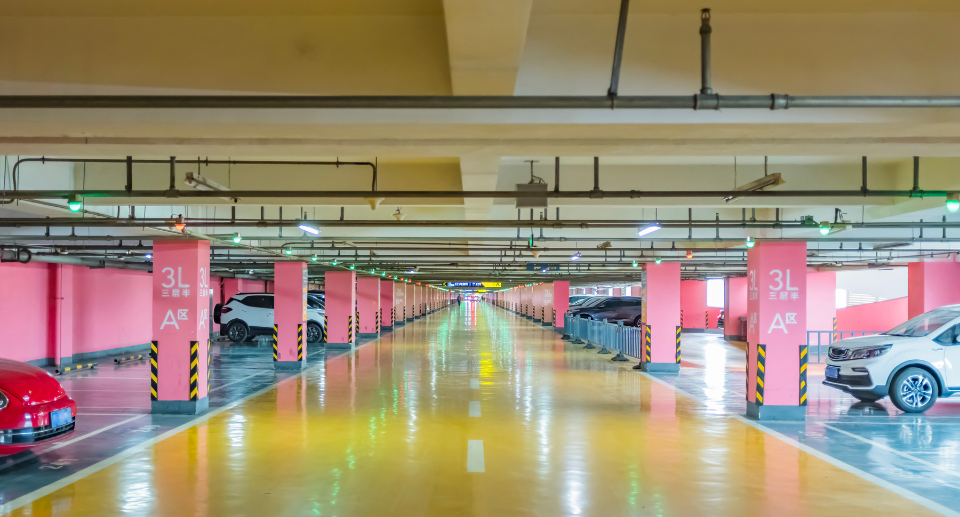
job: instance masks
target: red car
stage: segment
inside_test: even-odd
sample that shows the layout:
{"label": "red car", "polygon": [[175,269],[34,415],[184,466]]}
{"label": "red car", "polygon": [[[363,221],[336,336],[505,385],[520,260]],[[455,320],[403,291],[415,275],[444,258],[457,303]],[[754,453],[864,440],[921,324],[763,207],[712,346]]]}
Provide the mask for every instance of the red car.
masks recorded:
{"label": "red car", "polygon": [[54,377],[42,369],[19,362],[0,358],[0,456],[13,454],[43,443],[53,441],[67,436],[73,432],[77,410],[76,403],[68,397],[61,385]]}

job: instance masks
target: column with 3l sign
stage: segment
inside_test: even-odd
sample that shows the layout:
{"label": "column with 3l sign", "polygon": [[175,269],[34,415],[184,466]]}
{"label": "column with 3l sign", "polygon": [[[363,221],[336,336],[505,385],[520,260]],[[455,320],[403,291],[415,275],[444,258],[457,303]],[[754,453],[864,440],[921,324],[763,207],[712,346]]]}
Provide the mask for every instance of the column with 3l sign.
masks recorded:
{"label": "column with 3l sign", "polygon": [[748,376],[747,388],[748,416],[760,419],[785,419],[794,420],[804,418],[805,408],[800,405],[800,387],[801,347],[806,344],[806,242],[761,242],[748,251],[747,302]]}
{"label": "column with 3l sign", "polygon": [[151,367],[151,411],[155,413],[184,413],[193,414],[206,410],[208,406],[207,362],[209,342],[209,311],[211,291],[209,281],[209,241],[191,240],[156,240],[153,251],[153,295]]}

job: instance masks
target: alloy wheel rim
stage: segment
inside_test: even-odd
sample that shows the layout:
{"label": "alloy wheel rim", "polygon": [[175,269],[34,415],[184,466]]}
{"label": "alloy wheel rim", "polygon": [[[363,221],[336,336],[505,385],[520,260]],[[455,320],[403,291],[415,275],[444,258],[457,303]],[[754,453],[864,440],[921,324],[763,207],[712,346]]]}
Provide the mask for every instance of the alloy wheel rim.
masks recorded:
{"label": "alloy wheel rim", "polygon": [[900,393],[901,397],[907,405],[913,408],[920,408],[927,404],[932,398],[932,385],[925,376],[917,374],[918,375],[912,375],[902,381],[900,388]]}
{"label": "alloy wheel rim", "polygon": [[242,328],[238,327],[235,326],[229,330],[230,337],[236,339],[243,337],[244,332]]}
{"label": "alloy wheel rim", "polygon": [[319,329],[318,329],[314,327],[308,327],[308,332],[307,337],[308,341],[315,341],[320,338],[319,337],[320,333]]}

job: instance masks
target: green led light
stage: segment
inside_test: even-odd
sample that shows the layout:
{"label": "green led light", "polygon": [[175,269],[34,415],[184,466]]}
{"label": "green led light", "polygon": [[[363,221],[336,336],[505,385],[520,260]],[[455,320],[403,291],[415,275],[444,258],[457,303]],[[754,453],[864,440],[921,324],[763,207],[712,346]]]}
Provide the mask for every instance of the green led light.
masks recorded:
{"label": "green led light", "polygon": [[748,236],[746,240],[746,244],[747,248],[753,248],[756,243],[752,238]]}
{"label": "green led light", "polygon": [[68,207],[70,211],[74,212],[78,212],[82,207],[83,203],[79,195],[73,194],[68,197]]}
{"label": "green led light", "polygon": [[335,266],[339,263],[338,262],[337,260],[333,260],[331,263],[331,265]]}
{"label": "green led light", "polygon": [[655,259],[655,263],[657,264],[661,264],[662,260],[662,259],[658,257]]}
{"label": "green led light", "polygon": [[234,243],[238,244],[241,242],[242,238],[239,233],[235,233],[232,239]]}
{"label": "green led light", "polygon": [[315,262],[318,260],[318,257],[315,255],[311,257],[311,260]]}
{"label": "green led light", "polygon": [[819,233],[820,231],[821,235],[826,235],[830,233],[831,227],[830,223],[828,221],[824,221],[820,223]]}
{"label": "green led light", "polygon": [[633,261],[632,263],[632,267],[638,267],[638,263],[637,261]]}
{"label": "green led light", "polygon": [[351,265],[349,269],[351,270],[355,270],[355,265]]}
{"label": "green led light", "polygon": [[287,255],[292,255],[292,250],[290,249],[285,249],[284,252]]}
{"label": "green led light", "polygon": [[960,193],[951,193],[947,195],[946,202],[946,207],[948,211],[952,213],[957,212],[960,208]]}

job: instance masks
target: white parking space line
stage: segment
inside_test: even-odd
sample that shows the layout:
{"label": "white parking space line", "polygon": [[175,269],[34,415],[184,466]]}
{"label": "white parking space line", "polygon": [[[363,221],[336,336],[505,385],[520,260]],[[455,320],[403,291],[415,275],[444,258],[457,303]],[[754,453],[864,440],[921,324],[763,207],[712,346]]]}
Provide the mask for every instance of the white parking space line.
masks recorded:
{"label": "white parking space line", "polygon": [[468,440],[467,463],[467,472],[485,472],[484,459],[483,444],[483,440]]}
{"label": "white parking space line", "polygon": [[[940,514],[952,517],[960,517],[960,513],[929,499],[846,463],[836,458],[795,440],[757,422],[748,419],[738,414],[725,411],[720,411],[725,415],[778,439],[785,443],[822,460],[838,468],[888,490]],[[645,377],[705,406],[705,401],[680,388],[644,372],[640,373]]]}
{"label": "white parking space line", "polygon": [[481,412],[480,401],[469,401],[469,417],[481,417]]}
{"label": "white parking space line", "polygon": [[256,376],[263,375],[267,371],[262,371],[257,373],[256,373],[238,380],[218,386],[214,388],[210,389],[210,392],[216,391],[237,383],[242,382]]}
{"label": "white parking space line", "polygon": [[[0,467],[0,471],[20,463],[29,459],[35,459],[37,454],[43,454],[83,440],[140,418],[147,415],[140,414],[121,421],[69,440],[55,443],[41,452],[34,452],[34,454],[12,462]],[[117,415],[121,417],[126,415]]]}
{"label": "white parking space line", "polygon": [[480,385],[479,384],[479,379],[477,378],[471,378],[470,381],[470,388],[473,389],[479,389]]}
{"label": "white parking space line", "polygon": [[924,460],[877,442],[835,427],[830,425],[820,424],[824,427],[843,434],[850,437],[869,444],[873,446],[887,451],[907,459],[911,460],[929,467],[951,475],[960,477],[960,472],[955,471]]}

